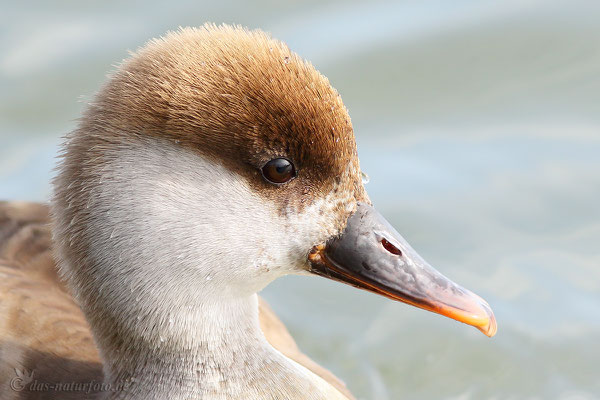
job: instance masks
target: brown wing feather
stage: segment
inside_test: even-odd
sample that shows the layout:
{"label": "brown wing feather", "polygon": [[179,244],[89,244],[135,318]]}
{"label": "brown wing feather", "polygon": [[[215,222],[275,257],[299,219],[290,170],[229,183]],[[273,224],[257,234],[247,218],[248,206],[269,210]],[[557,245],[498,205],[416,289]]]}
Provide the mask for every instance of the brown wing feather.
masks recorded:
{"label": "brown wing feather", "polygon": [[[102,382],[102,367],[89,328],[81,311],[67,292],[58,277],[51,253],[51,239],[47,206],[33,203],[0,202],[0,399],[59,399],[82,398],[82,392],[44,390],[40,387],[33,391],[28,390],[18,391],[19,385],[35,383]],[[19,374],[24,377],[15,381]]]}
{"label": "brown wing feather", "polygon": [[[74,301],[57,275],[56,266],[51,254],[51,238],[49,224],[48,207],[37,203],[0,202],[0,400],[27,399],[81,399],[82,392],[39,390],[15,390],[21,384],[41,383],[102,382],[102,365],[88,325],[80,309]],[[261,299],[259,312],[261,327],[267,339],[276,349],[321,377],[349,398],[354,399],[344,384],[330,372],[317,364],[300,351],[290,334],[265,301]]]}

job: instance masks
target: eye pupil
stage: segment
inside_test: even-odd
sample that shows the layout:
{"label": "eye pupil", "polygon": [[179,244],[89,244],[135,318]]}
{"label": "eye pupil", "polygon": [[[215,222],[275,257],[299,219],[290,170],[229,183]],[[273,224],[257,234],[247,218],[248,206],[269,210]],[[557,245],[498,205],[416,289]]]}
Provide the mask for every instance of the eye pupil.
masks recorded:
{"label": "eye pupil", "polygon": [[275,166],[277,174],[284,174],[288,173],[291,169],[291,165],[289,164],[285,164],[279,165],[279,164]]}
{"label": "eye pupil", "polygon": [[287,182],[296,176],[295,168],[291,161],[285,158],[276,158],[271,160],[264,165],[262,169],[262,173],[264,178],[271,183],[279,184]]}

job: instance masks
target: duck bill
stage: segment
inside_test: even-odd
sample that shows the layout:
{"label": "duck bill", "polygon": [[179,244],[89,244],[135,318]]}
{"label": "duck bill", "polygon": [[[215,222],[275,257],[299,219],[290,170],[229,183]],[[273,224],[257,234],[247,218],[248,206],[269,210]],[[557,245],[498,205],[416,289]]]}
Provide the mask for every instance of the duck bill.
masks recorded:
{"label": "duck bill", "polygon": [[311,272],[335,280],[399,301],[440,314],[475,327],[491,338],[496,333],[497,327],[494,315],[486,301],[468,290],[451,281],[424,261],[389,223],[371,206],[365,203],[359,202],[355,213],[351,215],[341,236],[333,238],[325,244],[315,246],[309,254]]}

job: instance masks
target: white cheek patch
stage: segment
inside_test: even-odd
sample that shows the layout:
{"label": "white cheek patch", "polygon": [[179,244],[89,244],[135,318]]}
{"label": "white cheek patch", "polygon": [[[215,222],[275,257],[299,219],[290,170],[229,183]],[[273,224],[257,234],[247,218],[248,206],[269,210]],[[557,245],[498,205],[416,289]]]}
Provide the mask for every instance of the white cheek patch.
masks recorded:
{"label": "white cheek patch", "polygon": [[300,273],[305,267],[308,253],[313,246],[336,234],[333,212],[340,202],[355,204],[351,199],[341,198],[339,192],[317,200],[301,213],[280,215],[277,206],[248,185],[247,180],[216,161],[167,141],[147,138],[116,152],[113,159],[103,170],[103,183],[93,197],[93,206],[89,208],[96,222],[93,235],[97,239],[91,249],[94,257],[103,259],[108,265],[117,264],[125,265],[151,286],[167,281],[175,287],[189,287],[198,290],[216,290],[221,295],[229,291],[254,293],[279,276],[290,273]]}

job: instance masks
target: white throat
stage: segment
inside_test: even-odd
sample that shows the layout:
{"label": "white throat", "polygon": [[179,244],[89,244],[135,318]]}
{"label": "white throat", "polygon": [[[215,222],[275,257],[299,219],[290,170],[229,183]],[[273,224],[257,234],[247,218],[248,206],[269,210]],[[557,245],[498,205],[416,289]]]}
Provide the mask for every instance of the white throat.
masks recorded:
{"label": "white throat", "polygon": [[[326,202],[320,203],[289,220],[249,187],[243,178],[216,162],[169,142],[146,138],[111,150],[109,160],[103,167],[90,191],[84,235],[90,238],[87,257],[78,266],[67,256],[69,243],[58,243],[62,271],[69,281],[90,323],[104,361],[106,379],[115,386],[132,379],[127,391],[107,393],[110,399],[328,399],[343,398],[335,389],[301,366],[286,358],[267,343],[259,325],[256,292],[281,275],[302,272],[303,252],[320,239],[330,236],[317,221]],[[58,206],[54,210],[59,238],[67,223]]]}
{"label": "white throat", "polygon": [[[267,343],[259,327],[257,295],[246,298],[211,304],[204,304],[188,312],[173,311],[166,322],[162,322],[158,329],[161,333],[158,340],[141,343],[143,347],[129,346],[114,349],[108,344],[109,351],[105,351],[107,380],[115,387],[126,385],[127,391],[110,393],[109,399],[261,399],[267,398],[280,399],[312,398],[317,399],[329,399],[339,395],[323,381],[301,366],[286,358]],[[193,340],[181,341],[187,334],[181,331],[194,332]],[[307,397],[305,393],[314,393]]]}

